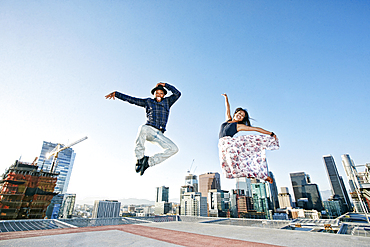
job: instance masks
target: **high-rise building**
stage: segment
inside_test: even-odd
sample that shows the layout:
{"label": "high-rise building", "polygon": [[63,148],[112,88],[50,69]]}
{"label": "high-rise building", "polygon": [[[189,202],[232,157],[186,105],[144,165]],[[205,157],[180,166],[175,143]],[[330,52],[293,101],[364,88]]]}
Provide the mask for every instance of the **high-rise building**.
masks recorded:
{"label": "high-rise building", "polygon": [[121,202],[119,202],[116,200],[96,200],[94,203],[93,213],[92,214],[92,218],[110,218],[119,217]]}
{"label": "high-rise building", "polygon": [[278,194],[279,204],[280,208],[291,208],[292,206],[292,199],[290,193],[289,195],[288,187],[281,187],[281,193]]}
{"label": "high-rise building", "polygon": [[323,202],[324,204],[325,209],[327,213],[327,216],[332,219],[340,216],[349,211],[344,211],[345,207],[343,207],[343,202],[339,195],[332,195],[328,200]]}
{"label": "high-rise building", "polygon": [[198,192],[198,181],[197,176],[189,173],[189,174],[186,175],[185,180],[185,185],[180,187],[180,204],[179,209],[181,215],[181,209],[182,201],[184,198],[184,194],[188,192]]}
{"label": "high-rise building", "polygon": [[272,204],[272,210],[274,211],[279,208],[279,205],[278,192],[276,183],[275,178],[272,172],[270,170],[268,173],[271,178],[273,179],[273,183],[269,184],[270,194],[270,200]]}
{"label": "high-rise building", "polygon": [[348,179],[351,192],[353,192],[353,193],[357,190],[355,189],[356,183],[359,187],[357,172],[355,165],[353,161],[350,157],[349,154],[345,154],[341,156],[342,160],[342,163]]}
{"label": "high-rise building", "polygon": [[183,185],[185,186],[181,186],[180,191],[180,208],[179,206],[180,214],[181,216],[181,209],[182,211],[181,204],[182,206],[182,201],[184,198],[184,194],[190,192],[195,192],[194,189],[194,187],[190,185]]}
{"label": "high-rise building", "polygon": [[221,190],[220,181],[220,174],[218,173],[208,172],[208,173],[200,175],[199,178],[199,191],[203,197],[207,197],[208,195],[208,191],[212,189],[216,189]]}
{"label": "high-rise building", "polygon": [[251,184],[252,188],[252,190],[254,209],[258,212],[264,212],[266,216],[270,215],[269,211],[272,210],[272,204],[270,200],[271,197],[267,183],[253,183]]}
{"label": "high-rise building", "polygon": [[156,190],[157,190],[156,197],[156,202],[160,202],[165,201],[163,202],[168,202],[169,196],[169,187],[161,186],[163,187],[157,187]]}
{"label": "high-rise building", "polygon": [[155,202],[155,206],[154,213],[156,215],[164,215],[168,213],[172,210],[171,203],[163,201],[159,202]]}
{"label": "high-rise building", "polygon": [[76,194],[72,194],[68,193],[69,194],[64,194],[62,204],[59,211],[59,218],[72,218],[76,199]]}
{"label": "high-rise building", "polygon": [[197,176],[192,174],[188,174],[187,176],[186,174],[185,181],[185,185],[187,186],[191,186],[195,189],[193,189],[194,192],[198,192],[198,181]]}
{"label": "high-rise building", "polygon": [[238,197],[243,196],[245,196],[244,191],[245,190],[239,189],[234,189],[236,190],[232,190],[230,194],[230,217],[234,218],[238,218],[239,217],[238,212]]}
{"label": "high-rise building", "polygon": [[183,185],[185,186],[181,186],[180,191],[180,205],[181,203],[182,198],[183,200],[183,195],[188,192],[197,192],[195,191],[194,191],[194,187],[190,185]]}
{"label": "high-rise building", "polygon": [[184,198],[181,202],[181,215],[192,216],[204,216],[204,217],[208,216],[207,207],[207,197],[203,197],[200,192],[188,192],[184,194]]}
{"label": "high-rise building", "polygon": [[332,196],[336,195],[339,196],[340,200],[342,200],[342,211],[345,212],[351,211],[352,206],[346,189],[341,176],[340,177],[334,160],[334,158],[330,155],[324,155],[323,158],[326,169],[331,187],[332,192]]}
{"label": "high-rise building", "polygon": [[229,206],[229,195],[228,191],[219,190],[215,189],[211,189],[213,190],[209,190],[207,199],[208,205],[209,216],[214,217],[225,217]]}
{"label": "high-rise building", "polygon": [[320,193],[317,184],[312,184],[309,175],[303,172],[298,172],[296,173],[290,173],[291,180],[294,194],[297,206],[307,210],[315,209],[319,212],[323,210],[323,205]]}
{"label": "high-rise building", "polygon": [[[74,152],[72,148],[67,148],[59,153],[56,162],[56,169],[54,168],[56,173],[60,173],[57,180],[57,184],[54,190],[54,192],[63,194],[67,192],[68,187],[71,174],[76,154]],[[53,150],[58,144],[53,143],[44,141],[38,162],[38,166],[44,171],[50,171],[52,167],[52,159],[47,159],[47,154]]]}
{"label": "high-rise building", "polygon": [[72,194],[66,193],[68,194],[61,194],[55,195],[51,201],[51,202],[47,209],[46,213],[46,217],[49,219],[68,218],[72,218],[73,214],[74,206],[75,206],[76,194]]}
{"label": "high-rise building", "polygon": [[46,218],[49,219],[58,219],[59,215],[59,213],[61,206],[63,202],[64,194],[56,194],[51,200],[51,202],[47,208],[46,213]]}
{"label": "high-rise building", "polygon": [[230,207],[229,211],[230,213],[230,217],[237,218],[265,218],[265,214],[257,213],[254,209],[253,198],[248,196],[248,197],[244,195],[244,190],[238,189],[236,189],[231,191],[230,196]]}
{"label": "high-rise building", "polygon": [[237,207],[238,213],[246,213],[250,211],[255,211],[252,197],[242,196],[237,196]]}
{"label": "high-rise building", "polygon": [[154,213],[157,215],[161,215],[166,214],[171,211],[171,203],[168,202],[169,192],[169,187],[161,186],[163,187],[158,187],[156,188],[157,192],[156,194],[155,211]]}
{"label": "high-rise building", "polygon": [[240,189],[244,190],[244,192],[245,196],[250,197],[252,196],[251,182],[251,178],[241,177],[235,179],[236,183],[236,189]]}

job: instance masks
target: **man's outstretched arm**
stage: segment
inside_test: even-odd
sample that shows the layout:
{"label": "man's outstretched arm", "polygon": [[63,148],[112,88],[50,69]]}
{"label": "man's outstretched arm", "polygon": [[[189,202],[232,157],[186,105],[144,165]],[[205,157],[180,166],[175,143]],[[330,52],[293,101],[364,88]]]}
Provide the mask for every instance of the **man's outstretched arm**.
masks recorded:
{"label": "man's outstretched arm", "polygon": [[105,96],[107,100],[108,99],[113,99],[114,101],[116,97],[117,98],[127,102],[138,106],[145,107],[146,103],[146,99],[137,98],[115,91]]}

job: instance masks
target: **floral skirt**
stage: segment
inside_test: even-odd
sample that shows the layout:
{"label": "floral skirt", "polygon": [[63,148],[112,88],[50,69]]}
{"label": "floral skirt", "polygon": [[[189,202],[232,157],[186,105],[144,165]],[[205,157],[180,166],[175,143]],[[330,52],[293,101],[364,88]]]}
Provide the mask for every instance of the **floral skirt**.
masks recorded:
{"label": "floral skirt", "polygon": [[254,178],[266,180],[268,173],[265,150],[275,150],[279,148],[279,143],[273,137],[266,135],[241,135],[243,136],[231,137],[224,137],[219,139],[219,156],[222,169],[227,178],[236,178],[241,177]]}

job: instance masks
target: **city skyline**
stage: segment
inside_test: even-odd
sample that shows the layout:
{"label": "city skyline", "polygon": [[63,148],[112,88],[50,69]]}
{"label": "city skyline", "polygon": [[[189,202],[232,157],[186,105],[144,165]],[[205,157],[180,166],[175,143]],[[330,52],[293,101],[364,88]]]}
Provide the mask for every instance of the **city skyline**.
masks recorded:
{"label": "city skyline", "polygon": [[[307,214],[316,214],[316,216],[312,215],[309,217],[320,217],[318,213],[325,209],[322,206],[330,208],[330,215],[334,215],[339,216],[344,213],[350,211],[351,206],[346,207],[341,209],[341,205],[344,201],[343,189],[334,188],[340,186],[343,181],[337,173],[335,163],[333,157],[328,155],[323,156],[328,172],[328,177],[333,185],[332,193],[332,197],[324,204],[319,191],[317,185],[312,183],[309,175],[302,172],[290,174],[296,200],[295,207],[308,210],[316,209],[316,212],[307,212]],[[179,201],[182,206],[187,208],[186,213],[181,212],[181,215],[199,215],[199,209],[191,214],[189,206],[194,203],[199,206],[199,202],[203,200],[203,210],[205,201],[208,197],[209,215],[216,217],[225,216],[229,213],[234,214],[225,210],[230,208],[229,196],[235,194],[234,191],[223,191],[219,186],[219,173],[208,173],[199,175],[200,178],[199,183],[202,193],[192,192],[195,187],[189,184],[189,179],[192,183],[197,184],[197,176],[191,174],[185,175],[185,185],[182,187],[188,187],[192,189],[183,195],[183,190],[179,193],[185,197]],[[256,210],[258,213],[253,216],[271,219],[274,218],[270,212],[275,212],[278,208],[280,212],[276,217],[282,217],[281,212],[284,208],[278,206],[279,202],[275,202],[278,198],[277,188],[275,183],[270,184],[266,182],[262,182],[257,179],[252,179],[251,184],[253,196],[246,196],[250,199],[242,198],[244,202],[240,201],[240,213],[243,213],[243,217],[250,213],[246,208],[248,200],[253,200],[251,211]],[[172,207],[168,199],[169,191],[169,187],[164,186],[156,188],[155,214],[158,215],[169,213]],[[76,195],[74,194],[65,194],[69,198],[64,198],[62,205],[63,211],[58,213],[60,218],[71,218]],[[362,176],[360,184],[369,182],[368,170],[366,174],[358,174],[359,178]],[[24,163],[22,167],[29,167],[36,171],[42,168],[38,166]],[[282,186],[280,194],[288,194],[288,188]],[[235,200],[239,199],[234,197],[231,201],[231,208],[235,208]],[[344,164],[349,159],[349,155],[342,157]],[[241,197],[247,192],[240,189]],[[274,178],[273,174],[269,171],[269,177]],[[242,178],[236,185],[246,180]],[[342,199],[339,205],[337,199]],[[95,200],[94,209],[96,202],[102,200]],[[175,211],[179,214],[180,210],[175,210]],[[337,213],[338,209],[343,213]],[[57,182],[55,178],[54,187]],[[368,169],[370,164],[366,164]],[[50,214],[46,216],[50,219]],[[112,202],[112,200],[103,200]],[[10,189],[6,186],[7,190]],[[54,215],[54,209],[53,213],[49,212]]]}
{"label": "city skyline", "polygon": [[[293,193],[288,173],[303,172],[311,175],[312,182],[318,184],[321,191],[331,190],[322,159],[323,155],[331,154],[338,161],[343,154],[349,154],[356,164],[369,163],[368,148],[370,112],[367,100],[370,89],[369,30],[370,3],[346,1],[340,4],[327,2],[225,1],[129,1],[70,2],[0,1],[0,67],[0,121],[1,151],[0,173],[21,157],[21,161],[30,162],[39,154],[43,141],[65,145],[84,136],[90,138],[74,148],[76,155],[67,193],[76,194],[76,201],[95,196],[106,199],[138,197],[153,200],[155,188],[164,185],[179,189],[184,183],[183,178],[191,166],[194,173],[219,172],[221,180],[221,188],[229,191],[235,187],[235,180],[225,178],[220,167],[217,144],[220,125],[226,120],[223,93],[228,94],[232,112],[239,106],[246,108],[253,119],[252,125],[276,132],[280,142],[280,150],[266,152],[269,169],[274,174],[277,188],[286,187]],[[182,96],[171,109],[166,135],[179,146],[179,152],[168,160],[147,170],[143,176],[136,175],[134,148],[138,127],[145,123],[145,111],[120,101],[106,100],[104,96],[116,90],[139,98],[151,97],[150,91],[160,81],[168,82],[181,92]],[[178,190],[171,190],[169,198],[178,198]],[[148,155],[157,152],[157,147],[148,146]],[[344,179],[344,167],[338,164],[338,172]]]}
{"label": "city skyline", "polygon": [[[156,187],[155,190],[156,198],[148,199],[140,198],[140,196],[136,198],[123,198],[119,199],[121,200],[129,199],[146,200],[154,205],[158,198],[157,198],[159,194],[158,190],[161,188],[166,188],[166,197],[168,202],[181,203],[181,198],[184,192],[189,192],[189,187],[191,187],[190,192],[198,192],[194,188],[190,183],[196,181],[196,188],[198,188],[197,178],[201,175],[207,175],[213,173],[207,172],[203,174],[192,174],[188,172],[184,177],[184,185],[180,186],[180,193],[178,193],[179,197],[177,195],[170,198],[169,195],[170,188],[166,186]],[[220,190],[224,190],[230,193],[236,189],[243,189],[246,196],[252,196],[252,190],[251,185],[254,183],[261,183],[257,181],[252,182],[253,178],[240,177],[242,178],[235,179],[236,183],[234,187],[229,190],[225,190],[223,187],[219,188]],[[288,194],[290,193],[285,191],[289,190],[288,187],[282,187],[278,190],[276,186],[276,182],[275,179],[273,184],[269,184],[266,182],[262,183],[267,183],[270,188],[270,192],[274,194],[274,199],[278,202],[273,202],[274,205],[279,203],[277,199],[278,194]],[[323,202],[325,201],[335,194],[331,190],[320,190],[320,186],[318,184],[318,191]],[[297,202],[296,201],[294,193],[293,193],[291,198],[293,202]],[[89,199],[95,198],[94,200],[98,198],[103,199],[107,199],[104,197],[93,197]],[[274,177],[271,171],[269,171],[271,177]],[[322,192],[326,193],[323,197]],[[135,203],[138,204],[147,204],[145,203]],[[305,172],[296,172],[301,173],[305,174]],[[322,157],[328,156],[327,154]],[[345,189],[350,192],[346,187]],[[308,176],[310,180],[310,176],[308,175]],[[290,184],[292,181],[290,179]],[[83,199],[88,199],[87,197]]]}
{"label": "city skyline", "polygon": [[[249,184],[249,188],[251,185],[251,178],[238,178],[240,179],[235,179],[235,186],[228,191],[232,191],[234,189],[244,189],[244,186],[248,186],[246,185],[239,185],[241,184],[245,184],[245,183]],[[45,142],[44,142],[40,156],[44,158],[46,152],[51,150],[52,148],[56,146],[56,144]],[[197,181],[197,179],[193,178],[198,176],[195,174],[191,174],[189,170],[186,175],[184,181],[185,186],[189,185],[195,181]],[[51,164],[51,160],[48,160],[45,165],[45,162],[39,162],[43,159],[40,160],[39,158],[38,162],[39,168],[44,167],[45,172],[46,171],[50,168]],[[333,195],[333,189],[328,190],[324,191],[319,189],[320,187],[318,183],[318,190],[321,196],[321,192],[326,192],[330,191],[332,196]],[[326,166],[325,162],[325,158],[329,157],[333,159],[334,165],[335,167],[335,163],[333,157],[330,155],[323,155],[324,161],[324,166]],[[211,172],[207,172],[203,174],[199,174],[198,177],[201,175],[205,176],[214,175],[215,173]],[[71,152],[73,155],[73,160],[76,153],[70,148],[66,149],[70,155]],[[62,178],[62,181],[59,181],[59,174],[57,184],[65,184],[65,178]],[[177,200],[181,201],[180,196],[179,197],[175,196],[170,199],[178,201]],[[130,199],[146,199],[150,201],[153,199],[143,198],[139,196],[138,197],[132,198]],[[170,187],[166,187],[167,189],[166,196],[168,201],[169,199],[170,201],[168,189]],[[217,184],[219,184],[221,180],[222,177],[217,173],[216,174],[218,176],[218,180]],[[109,199],[106,197],[90,197],[92,198]],[[348,194],[351,191],[345,187],[345,188]],[[274,178],[274,177],[271,171],[269,171],[270,175]],[[346,179],[347,183],[349,182],[348,176],[344,176],[348,179]],[[295,202],[296,202],[295,196],[293,192],[294,203]],[[343,181],[342,176],[339,176],[341,180],[342,183]],[[278,182],[274,179],[275,188],[276,186],[276,182]],[[328,178],[328,182],[330,183],[330,175]],[[157,190],[157,196],[158,194],[158,187],[154,188]],[[250,193],[247,189],[244,193]],[[322,198],[322,201],[326,200],[328,198]],[[81,198],[80,200],[89,199],[87,198]],[[301,172],[295,172],[298,173],[306,173],[303,171]],[[69,171],[69,176],[71,175],[71,171]],[[224,190],[221,186],[219,189]],[[196,184],[196,189],[198,186],[198,184]],[[66,184],[67,186],[65,187],[68,187],[68,183]],[[179,187],[184,187],[184,185],[183,185]],[[309,180],[311,179],[309,175]],[[244,181],[245,182],[240,182],[240,181]],[[157,200],[156,198],[154,202]],[[344,154],[347,155],[348,157],[348,154]],[[251,188],[248,189],[251,190]],[[166,186],[161,186],[164,187]]]}

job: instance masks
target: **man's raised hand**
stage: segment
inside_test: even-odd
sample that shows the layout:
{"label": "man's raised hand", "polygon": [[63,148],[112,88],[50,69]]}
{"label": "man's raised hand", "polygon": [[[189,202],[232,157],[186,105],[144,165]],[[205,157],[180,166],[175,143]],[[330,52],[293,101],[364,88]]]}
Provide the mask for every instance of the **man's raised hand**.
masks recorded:
{"label": "man's raised hand", "polygon": [[105,96],[106,99],[111,99],[115,100],[115,92],[113,92]]}

